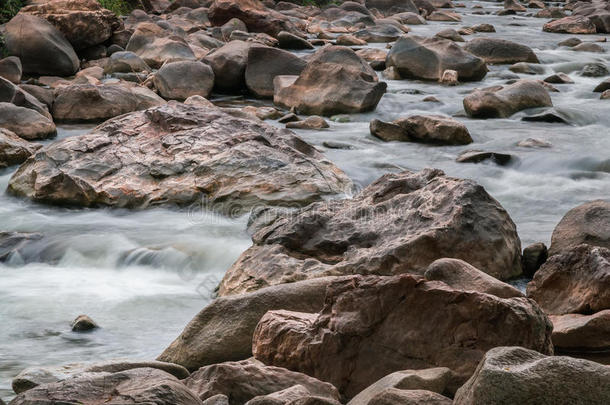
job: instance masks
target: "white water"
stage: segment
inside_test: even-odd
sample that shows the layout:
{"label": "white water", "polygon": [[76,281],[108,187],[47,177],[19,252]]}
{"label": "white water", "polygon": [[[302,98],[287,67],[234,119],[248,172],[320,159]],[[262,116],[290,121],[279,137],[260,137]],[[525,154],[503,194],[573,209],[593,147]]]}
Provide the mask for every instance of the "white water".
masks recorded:
{"label": "white water", "polygon": [[[57,264],[0,265],[0,398],[11,397],[10,379],[27,366],[92,361],[119,357],[154,358],[178,335],[189,319],[209,301],[211,291],[224,272],[251,242],[245,232],[246,218],[228,219],[197,212],[158,209],[138,212],[103,209],[93,210],[60,209],[35,204],[1,194],[0,199],[0,231],[40,232],[46,235],[50,252],[65,252]],[[458,117],[469,129],[475,143],[464,147],[435,147],[409,143],[384,143],[370,136],[367,123],[374,117],[386,120],[417,113],[462,114],[462,98],[474,87],[485,87],[503,83],[514,75],[504,66],[494,66],[483,82],[451,87],[412,81],[389,81],[389,90],[373,113],[352,116],[349,123],[331,123],[331,129],[320,131],[298,131],[303,138],[318,147],[360,186],[364,186],[387,171],[439,167],[449,175],[476,179],[507,209],[516,223],[524,246],[535,241],[549,242],[552,229],[568,209],[587,201],[610,196],[610,100],[603,101],[591,90],[604,78],[586,78],[570,73],[575,84],[557,85],[561,93],[551,93],[555,107],[570,110],[578,124],[573,126],[519,121],[523,112],[507,120],[474,120]],[[610,54],[591,54],[556,48],[558,42],[571,36],[543,33],[540,27],[547,20],[512,16],[473,16],[470,9],[459,9],[465,20],[459,24],[439,23],[412,27],[415,34],[431,35],[444,28],[489,23],[496,27],[497,33],[475,35],[501,37],[531,46],[548,69],[548,74],[522,77],[544,78],[567,61],[580,65],[592,61],[603,61],[610,66]],[[508,168],[489,164],[456,164],[453,159],[465,149],[480,149],[510,153],[519,159]],[[69,330],[69,322],[82,312],[88,314],[103,327],[99,331],[76,335]],[[549,149],[518,148],[515,143],[526,138],[538,138],[553,144]],[[352,145],[352,150],[327,149],[322,144],[326,140]],[[64,127],[59,136],[70,136],[85,132],[87,127]],[[14,168],[0,173],[0,189],[4,190]],[[429,94],[438,98],[443,104],[421,102]],[[496,3],[481,3],[488,10],[499,9]],[[579,36],[586,41],[599,36]],[[610,44],[602,43],[604,48],[610,52]],[[604,161],[605,168],[594,169]],[[516,22],[525,26],[508,26]]]}

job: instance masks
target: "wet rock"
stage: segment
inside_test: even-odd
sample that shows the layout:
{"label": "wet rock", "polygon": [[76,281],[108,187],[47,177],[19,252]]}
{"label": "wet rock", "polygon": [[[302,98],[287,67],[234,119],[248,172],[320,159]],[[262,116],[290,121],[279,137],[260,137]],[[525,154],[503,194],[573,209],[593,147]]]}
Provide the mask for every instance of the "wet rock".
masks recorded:
{"label": "wet rock", "polygon": [[19,57],[21,61],[24,72],[32,74],[68,76],[75,74],[79,68],[79,63],[77,55],[71,45],[55,27],[41,18],[32,15],[18,14],[6,24],[4,32],[5,45],[9,55]]}
{"label": "wet rock", "polygon": [[54,0],[49,2],[24,7],[20,12],[24,14],[30,14],[45,19],[56,27],[72,45],[75,49],[79,50],[103,43],[111,37],[113,32],[121,26],[119,18],[111,11],[103,8],[97,0]]}
{"label": "wet rock", "polygon": [[399,119],[393,122],[405,130],[410,141],[444,145],[465,145],[473,142],[468,130],[465,125],[456,120],[449,117],[438,115],[415,115],[408,117]]}
{"label": "wet rock", "polygon": [[273,98],[274,92],[274,86],[273,82],[276,76],[281,75],[299,75],[308,63],[292,53],[275,48],[254,46],[249,49],[247,59],[247,65],[245,71],[245,83],[249,91],[257,97],[266,98]]}
{"label": "wet rock", "polygon": [[311,116],[299,121],[290,122],[286,124],[286,128],[297,129],[321,129],[328,128],[329,125],[324,118],[317,116]]}
{"label": "wet rock", "polygon": [[590,63],[585,65],[581,71],[580,74],[585,77],[601,77],[609,75],[610,72],[604,63]]}
{"label": "wet rock", "polygon": [[416,368],[449,367],[454,374],[446,389],[451,393],[472,374],[485,352],[493,347],[505,345],[520,345],[551,354],[552,350],[550,339],[552,327],[549,320],[535,303],[523,297],[503,299],[488,294],[454,289],[441,282],[420,280],[415,276],[404,274],[396,276],[349,276],[340,278],[330,284],[327,290],[325,306],[319,314],[309,314],[285,311],[270,311],[260,321],[254,333],[253,342],[253,355],[263,362],[303,372],[333,384],[349,399],[376,381],[394,371]]}
{"label": "wet rock", "polygon": [[399,39],[392,47],[387,57],[386,66],[395,67],[403,78],[410,78],[430,80],[439,80],[445,70],[454,70],[458,72],[459,81],[479,81],[487,74],[487,68],[483,60],[465,51],[452,41],[439,38],[417,39],[408,37]]}
{"label": "wet rock", "polygon": [[392,42],[404,35],[405,31],[392,24],[385,24],[377,22],[374,26],[370,26],[355,32],[353,36],[369,43],[385,43]]}
{"label": "wet rock", "polygon": [[480,37],[468,41],[464,47],[464,50],[481,58],[487,63],[494,64],[510,64],[519,62],[540,63],[532,49],[527,46],[510,41],[498,38]]}
{"label": "wet rock", "polygon": [[438,367],[418,370],[405,370],[392,373],[382,378],[366,388],[349,401],[348,405],[365,405],[377,403],[377,396],[389,389],[406,390],[424,390],[441,394],[445,392],[446,388],[452,377],[451,370],[445,367]]}
{"label": "wet rock", "polygon": [[235,40],[230,42],[219,48],[215,49],[204,58],[204,62],[208,63],[212,67],[215,77],[215,86],[219,91],[232,93],[237,92],[245,88],[245,74],[249,51],[253,43]]}
{"label": "wet rock", "polygon": [[552,146],[552,144],[548,142],[535,138],[528,138],[526,139],[518,142],[516,146],[531,148],[548,148]]}
{"label": "wet rock", "polygon": [[87,315],[79,315],[71,324],[71,328],[73,332],[82,332],[89,331],[100,327]]}
{"label": "wet rock", "polygon": [[358,46],[367,45],[367,41],[358,38],[352,35],[346,34],[342,35],[341,35],[336,39],[335,43],[338,45],[345,46]]}
{"label": "wet rock", "polygon": [[0,128],[10,131],[19,137],[26,140],[36,140],[45,139],[56,135],[56,128],[54,123],[48,118],[31,109],[17,106],[11,103],[0,102]]}
{"label": "wet rock", "polygon": [[490,89],[476,90],[464,98],[463,102],[467,115],[473,118],[507,118],[519,111],[530,108],[552,106],[552,101],[547,91],[543,85],[536,81],[530,80],[519,80],[513,84],[506,86],[500,86]]}
{"label": "wet rock", "polygon": [[602,93],[603,92],[610,89],[610,78],[603,81],[599,84],[597,85],[593,91],[596,92]]}
{"label": "wet rock", "polygon": [[569,38],[558,43],[558,47],[559,46],[573,47],[582,43],[582,40],[578,38],[574,37],[570,38]]}
{"label": "wet rock", "polygon": [[527,277],[533,277],[537,270],[544,264],[548,257],[548,251],[546,245],[543,243],[539,242],[528,246],[523,250],[522,261],[523,274]]}
{"label": "wet rock", "polygon": [[[47,203],[83,206],[106,206],[140,208],[158,205],[186,205],[203,200],[214,205],[209,207],[220,212],[243,213],[256,204],[284,204],[305,205],[317,200],[323,195],[340,193],[350,186],[349,179],[331,163],[323,158],[316,150],[289,132],[274,128],[266,124],[233,117],[215,108],[194,104],[189,105],[170,102],[169,104],[122,116],[104,123],[85,135],[63,139],[50,145],[38,152],[36,160],[24,165],[13,176],[8,187],[12,193]],[[244,169],[249,172],[248,179],[243,178]]]}
{"label": "wet rock", "polygon": [[414,3],[412,0],[407,0],[403,1],[397,0],[365,0],[364,3],[367,9],[376,9],[385,15],[390,15],[398,13],[407,12],[419,13],[418,7]]}
{"label": "wet rock", "polygon": [[191,96],[196,95],[204,97],[208,97],[211,92],[214,85],[214,72],[210,66],[198,61],[180,61],[165,64],[162,68],[157,71],[154,76],[154,84],[160,95],[166,99],[184,100]]}
{"label": "wet rock", "polygon": [[373,119],[369,125],[370,133],[374,136],[385,141],[402,141],[406,142],[410,141],[408,134],[402,127],[397,124],[389,122],[385,122],[378,119]]}
{"label": "wet rock", "polygon": [[119,84],[97,85],[91,84],[76,84],[60,88],[55,91],[55,99],[52,110],[52,114],[55,120],[59,121],[80,122],[101,121],[127,113],[161,105],[166,102],[148,88]]}
{"label": "wet rock", "polygon": [[602,53],[606,52],[604,48],[597,44],[588,42],[586,43],[582,43],[573,47],[572,50],[575,51],[587,52]]}
{"label": "wet rock", "polygon": [[112,403],[128,405],[133,404],[180,405],[201,405],[199,398],[174,376],[158,369],[150,368],[136,368],[113,373],[107,372],[85,373],[81,376],[66,379],[62,381],[41,385],[23,392],[10,402],[13,405],[66,404],[74,404],[93,405],[103,403]]}
{"label": "wet rock", "polygon": [[22,67],[21,62],[19,58],[14,56],[7,57],[0,60],[0,76],[11,82],[15,84],[19,84],[21,80],[22,72]]}
{"label": "wet rock", "polygon": [[217,298],[192,319],[178,338],[159,356],[157,360],[179,364],[193,371],[203,366],[230,361],[244,360],[252,356],[252,334],[260,319],[269,310],[285,309],[294,311],[313,312],[319,311],[323,305],[326,287],[332,278],[320,278],[288,284],[268,287],[251,293]]}
{"label": "wet rock", "polygon": [[0,127],[0,168],[4,168],[22,163],[38,149],[43,145],[28,142],[21,138],[11,131]]}
{"label": "wet rock", "polygon": [[399,75],[398,71],[395,66],[385,68],[382,72],[382,75],[385,79],[390,80],[400,80],[401,78],[400,73]]}
{"label": "wet rock", "polygon": [[440,83],[453,86],[453,85],[457,85],[459,84],[458,80],[459,76],[458,72],[454,70],[445,70],[442,75],[441,80],[440,78]]}
{"label": "wet rock", "polygon": [[502,166],[509,164],[512,160],[512,156],[510,154],[506,154],[494,152],[489,152],[478,150],[470,150],[461,153],[456,159],[456,162],[461,163],[479,163],[488,160],[490,160],[499,165]]}
{"label": "wet rock", "polygon": [[525,12],[527,9],[521,4],[520,4],[518,0],[504,0],[504,9],[516,12]]}
{"label": "wet rock", "polygon": [[274,10],[269,9],[257,0],[216,0],[209,9],[208,16],[211,23],[216,26],[222,25],[233,18],[237,18],[244,22],[250,32],[260,32],[268,34],[275,37],[282,31],[295,32],[297,29],[288,17]]}
{"label": "wet rock", "polygon": [[534,64],[525,62],[519,62],[509,66],[509,70],[515,73],[530,74],[534,75],[543,73],[546,71],[545,67],[538,64]]}
{"label": "wet rock", "polygon": [[287,123],[291,122],[298,121],[300,120],[298,116],[296,114],[292,113],[289,113],[279,118],[278,121],[280,123]]}
{"label": "wet rock", "polygon": [[400,23],[408,25],[422,25],[427,24],[426,20],[416,12],[404,12],[395,14],[390,17],[399,21]]}
{"label": "wet rock", "polygon": [[547,32],[578,34],[595,34],[597,31],[595,26],[588,17],[573,15],[548,22],[543,26],[543,30]]}
{"label": "wet rock", "polygon": [[[263,225],[251,230],[254,245],[243,253],[226,274],[220,286],[220,296],[254,290],[264,286],[338,274],[393,274],[409,272],[423,273],[428,265],[437,259],[445,257],[459,258],[500,279],[507,279],[520,275],[520,243],[513,223],[504,209],[474,182],[445,176],[442,171],[429,169],[415,173],[406,171],[401,173],[383,176],[352,199],[318,203],[290,214],[279,215]],[[428,201],[416,210],[409,209],[416,201]],[[431,195],[444,197],[431,199]]]}
{"label": "wet rock", "polygon": [[567,75],[565,73],[559,72],[559,73],[546,77],[543,81],[547,83],[556,84],[571,84],[575,82]]}
{"label": "wet rock", "polygon": [[460,15],[454,12],[442,10],[437,10],[426,16],[426,20],[433,21],[459,22],[462,20]]}
{"label": "wet rock", "polygon": [[549,255],[551,256],[572,248],[584,243],[594,246],[600,246],[610,249],[610,202],[602,200],[596,200],[578,206],[568,211],[555,228],[552,235],[551,246],[549,250]]}
{"label": "wet rock", "polygon": [[325,147],[331,149],[335,149],[350,150],[355,148],[352,145],[345,143],[329,141],[325,141],[321,144]]}
{"label": "wet rock", "polygon": [[610,90],[605,90],[607,91],[602,92],[601,96],[600,94],[600,99],[610,99]]}
{"label": "wet rock", "polygon": [[304,374],[273,366],[267,366],[255,360],[245,360],[238,362],[228,362],[202,367],[185,380],[186,386],[198,395],[201,400],[206,400],[214,395],[223,394],[228,397],[230,405],[244,404],[255,397],[274,393],[300,384],[313,395],[335,400],[340,399],[336,388],[329,383],[323,382]]}
{"label": "wet rock", "polygon": [[523,297],[523,294],[518,290],[510,285],[500,281],[462,260],[449,258],[437,259],[429,265],[423,276],[428,280],[434,280],[441,281],[455,289],[466,291],[474,291],[494,295],[501,298]]}
{"label": "wet rock", "polygon": [[552,255],[536,273],[527,288],[527,296],[535,300],[548,314],[559,314],[576,313],[589,314],[610,308],[610,249],[583,244],[564,250],[558,254]]}
{"label": "wet rock", "polygon": [[577,357],[582,357],[597,361],[603,364],[609,364],[610,354],[610,310],[603,310],[590,315],[575,314],[557,315],[548,316],[553,324],[553,331],[552,340],[556,353],[565,354]]}
{"label": "wet rock", "polygon": [[112,53],[108,62],[103,71],[108,74],[117,73],[147,72],[152,70],[139,56],[132,52],[124,51]]}
{"label": "wet rock", "polygon": [[[22,250],[42,239],[44,235],[37,233],[7,232],[0,232],[0,262],[10,261],[15,255],[21,255]],[[0,131],[4,132],[7,130],[0,130]]]}
{"label": "wet rock", "polygon": [[196,58],[193,51],[185,40],[156,24],[144,22],[138,25],[130,39],[126,47],[126,51],[133,52],[146,62],[146,64],[154,68],[160,68],[165,62],[181,60],[195,60]]}
{"label": "wet rock", "polygon": [[286,108],[295,108],[298,112],[303,114],[328,116],[336,114],[364,112],[374,110],[385,91],[387,86],[385,82],[379,82],[375,73],[365,61],[356,55],[354,51],[349,48],[336,46],[329,46],[320,49],[315,53],[299,76],[292,84],[285,86],[275,86],[274,103]]}
{"label": "wet rock", "polygon": [[564,17],[566,17],[566,13],[561,8],[555,7],[549,7],[547,8],[542,10],[535,14],[534,17],[541,18],[547,18],[560,19]]}
{"label": "wet rock", "polygon": [[533,350],[529,350],[522,347],[497,347],[486,353],[474,374],[457,392],[453,403],[457,405],[492,404],[511,404],[526,403],[533,398],[539,398],[548,403],[566,403],[600,405],[605,404],[610,398],[610,368],[593,362],[561,356],[546,356]]}
{"label": "wet rock", "polygon": [[306,49],[312,49],[315,47],[306,40],[294,34],[284,31],[278,32],[277,38],[279,42],[279,47],[283,49],[299,50]]}

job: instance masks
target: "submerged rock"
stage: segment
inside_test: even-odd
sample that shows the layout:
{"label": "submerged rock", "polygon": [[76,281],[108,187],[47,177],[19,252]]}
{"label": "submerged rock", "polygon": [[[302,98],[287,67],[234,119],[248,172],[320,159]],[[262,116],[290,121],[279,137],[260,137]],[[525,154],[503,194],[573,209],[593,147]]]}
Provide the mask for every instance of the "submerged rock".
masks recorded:
{"label": "submerged rock", "polygon": [[71,323],[71,328],[73,332],[83,332],[88,331],[99,328],[99,327],[89,316],[85,315],[80,315]]}
{"label": "submerged rock", "polygon": [[[233,117],[216,108],[193,104],[189,105],[171,102],[166,105],[122,116],[104,123],[88,134],[60,140],[42,149],[13,175],[8,188],[11,193],[51,204],[83,206],[106,206],[138,208],[160,205],[185,205],[197,202],[204,204],[204,208],[232,214],[244,213],[256,204],[292,204],[300,206],[319,200],[322,196],[344,192],[351,184],[348,178],[336,167],[313,148],[289,132],[274,128],[266,124]],[[249,175],[244,178],[244,169]]]}

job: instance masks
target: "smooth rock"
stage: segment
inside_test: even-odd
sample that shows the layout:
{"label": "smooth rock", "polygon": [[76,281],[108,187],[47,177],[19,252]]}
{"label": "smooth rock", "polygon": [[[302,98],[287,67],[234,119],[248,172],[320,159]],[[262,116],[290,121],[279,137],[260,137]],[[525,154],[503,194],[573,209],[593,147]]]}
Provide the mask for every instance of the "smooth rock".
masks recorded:
{"label": "smooth rock", "polygon": [[554,229],[549,250],[549,257],[584,243],[589,245],[605,247],[610,249],[610,202],[602,200],[597,200],[585,203],[574,208],[567,212]]}
{"label": "smooth rock", "polygon": [[166,99],[184,100],[191,96],[196,95],[204,97],[208,97],[211,92],[214,85],[214,72],[210,66],[198,61],[180,61],[165,64],[155,73],[153,82],[160,95]]}
{"label": "smooth rock", "polygon": [[544,263],[548,257],[548,251],[546,245],[543,243],[539,242],[528,246],[523,250],[522,260],[522,264],[524,276],[532,278],[536,272]]}
{"label": "smooth rock", "polygon": [[410,140],[416,142],[445,145],[465,145],[473,142],[469,132],[465,125],[452,118],[440,115],[413,115],[408,117],[399,119],[393,122],[405,130]]}
{"label": "smooth rock", "polygon": [[509,154],[500,153],[496,152],[490,152],[478,150],[468,150],[463,152],[456,158],[456,162],[461,163],[479,163],[488,160],[490,160],[499,165],[502,166],[509,164],[512,160],[512,156]]}
{"label": "smooth rock", "polygon": [[0,127],[9,131],[26,140],[39,140],[56,136],[56,125],[48,118],[31,109],[17,106],[11,103],[0,102]]}
{"label": "smooth rock", "polygon": [[574,314],[556,315],[548,316],[553,324],[553,331],[552,340],[556,352],[577,357],[583,357],[591,359],[607,365],[610,364],[610,310],[603,310],[590,315]]}
{"label": "smooth rock", "polygon": [[295,129],[301,129],[318,130],[330,127],[324,118],[317,116],[311,116],[299,121],[290,122],[286,124],[286,128]]}
{"label": "smooth rock", "polygon": [[0,168],[4,168],[22,163],[39,149],[42,145],[34,143],[31,143],[21,138],[11,131],[4,128],[0,128]]}
{"label": "smooth rock", "polygon": [[19,84],[21,80],[22,72],[22,66],[21,62],[19,58],[15,56],[12,56],[0,59],[0,76],[9,81],[15,84]]}
{"label": "smooth rock", "polygon": [[468,52],[482,58],[486,63],[495,64],[511,64],[519,62],[539,63],[537,56],[530,47],[503,39],[486,37],[481,37],[470,40],[466,43],[463,49]]}
{"label": "smooth rock", "polygon": [[155,68],[159,68],[166,62],[182,60],[195,60],[196,58],[193,51],[186,41],[186,40],[176,35],[172,35],[171,31],[166,30],[157,24],[145,22],[139,24],[130,38],[125,50],[136,54],[149,66]]}
{"label": "smooth rock", "polygon": [[275,48],[254,46],[249,49],[247,59],[247,65],[245,71],[245,83],[247,88],[254,96],[264,98],[273,98],[274,94],[274,80],[276,76],[283,75],[299,75],[305,67],[307,62],[292,53]]}
{"label": "smooth rock", "polygon": [[252,46],[252,43],[237,40],[228,42],[226,45],[215,49],[206,56],[203,61],[211,66],[214,72],[215,80],[215,87],[218,91],[231,93],[238,92],[245,88],[245,74],[249,51]]}
{"label": "smooth rock", "polygon": [[89,316],[85,315],[79,315],[71,324],[71,328],[73,332],[83,332],[88,331],[99,328],[99,327]]}
{"label": "smooth rock", "polygon": [[595,26],[588,17],[573,15],[548,22],[543,26],[543,30],[547,32],[559,33],[582,34],[595,34],[597,31]]}
{"label": "smooth rock", "polygon": [[466,113],[473,118],[507,118],[519,111],[530,108],[552,106],[552,101],[547,91],[543,85],[536,81],[530,80],[519,80],[513,84],[505,86],[500,86],[490,89],[476,90],[464,98],[463,103]]}
{"label": "smooth rock", "polygon": [[279,47],[282,49],[299,50],[308,49],[312,49],[315,47],[306,40],[294,34],[284,31],[280,31],[277,36],[277,40],[279,41]]}
{"label": "smooth rock", "polygon": [[369,405],[419,405],[423,404],[430,405],[452,405],[452,400],[444,396],[434,392],[423,390],[404,390],[392,388],[389,388],[379,393],[368,402]]}
{"label": "smooth rock", "polygon": [[274,10],[268,8],[257,0],[215,0],[209,9],[208,16],[211,23],[216,26],[224,24],[232,18],[237,18],[244,22],[250,32],[261,32],[275,37],[282,31],[294,32],[298,30],[288,17]]}
{"label": "smooth rock", "polygon": [[112,54],[109,58],[108,64],[104,67],[104,72],[108,74],[117,73],[148,72],[152,70],[139,56],[132,52],[124,51],[120,51]]}

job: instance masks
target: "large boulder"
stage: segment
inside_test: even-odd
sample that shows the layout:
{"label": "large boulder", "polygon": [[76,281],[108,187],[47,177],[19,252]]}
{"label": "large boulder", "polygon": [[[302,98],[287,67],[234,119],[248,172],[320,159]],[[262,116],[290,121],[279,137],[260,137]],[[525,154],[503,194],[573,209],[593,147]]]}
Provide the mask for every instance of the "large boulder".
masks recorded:
{"label": "large boulder", "polygon": [[346,113],[354,113],[370,111],[375,108],[388,87],[385,82],[379,82],[376,74],[372,68],[350,48],[338,46],[327,46],[319,50],[314,54],[298,77],[292,84],[285,86],[279,86],[275,83],[274,103],[287,108],[295,108],[301,113],[309,115],[330,115]]}
{"label": "large boulder", "polygon": [[221,26],[233,18],[237,18],[245,23],[249,32],[261,32],[276,37],[282,31],[296,31],[295,27],[288,17],[274,10],[268,8],[261,2],[257,0],[215,0],[211,6],[208,14],[210,22],[216,26]]}
{"label": "large boulder", "polygon": [[211,92],[214,85],[214,72],[210,66],[198,61],[179,61],[165,64],[155,73],[153,82],[160,95],[166,99],[184,100],[191,96],[196,95],[204,97],[208,97]]}
{"label": "large boulder", "polygon": [[489,294],[454,289],[443,283],[435,281],[424,281],[413,275],[404,274],[396,276],[347,276],[333,281],[327,289],[325,306],[318,315],[285,311],[270,311],[260,321],[254,333],[253,348],[254,357],[268,364],[306,373],[336,386],[347,398],[351,398],[374,382],[392,372],[407,369],[447,367],[454,373],[447,390],[453,391],[468,379],[487,350],[501,345],[519,345],[552,354],[550,321],[534,302],[523,297],[503,299]]}
{"label": "large boulder", "polygon": [[553,326],[552,342],[556,353],[571,355],[575,357],[585,357],[606,364],[610,364],[610,309],[598,312],[590,315],[576,314],[554,315],[549,316]]}
{"label": "large boulder", "polygon": [[317,312],[323,308],[326,287],[332,278],[320,278],[288,284],[268,287],[251,293],[217,298],[192,319],[178,338],[159,356],[157,360],[180,364],[193,371],[203,366],[229,361],[243,360],[252,356],[252,334],[260,319],[267,311],[281,309],[303,312]]}
{"label": "large boulder", "polygon": [[590,19],[583,16],[573,15],[550,21],[543,26],[543,30],[547,32],[559,33],[582,34],[594,34],[597,32],[596,27]]}
{"label": "large boulder", "polygon": [[437,259],[447,257],[460,258],[493,276],[502,279],[514,278],[521,273],[520,256],[520,243],[514,224],[505,210],[479,185],[472,181],[448,177],[438,169],[428,169],[415,173],[407,171],[401,173],[384,175],[351,199],[316,203],[295,212],[273,214],[265,211],[253,216],[251,230],[254,245],[244,252],[227,272],[221,283],[219,293],[225,295],[255,290],[265,286],[330,275],[353,274],[394,274],[412,272],[423,274],[428,266]]}
{"label": "large boulder", "polygon": [[554,255],[583,243],[595,246],[600,246],[610,249],[610,202],[602,200],[598,200],[585,203],[574,208],[567,212],[553,231],[549,252],[549,256]]}
{"label": "large boulder", "polygon": [[274,78],[279,75],[299,75],[305,67],[307,62],[292,53],[275,48],[255,46],[250,48],[248,53],[247,64],[245,71],[245,82],[248,89],[251,93],[257,97],[266,98],[273,98],[274,92]]}
{"label": "large boulder", "polygon": [[233,40],[221,47],[215,49],[204,58],[204,62],[208,63],[213,70],[215,77],[215,86],[218,91],[232,93],[242,91],[245,87],[245,74],[249,51],[253,44],[249,42],[238,40]]}
{"label": "large boulder", "polygon": [[590,361],[558,356],[549,356],[521,347],[497,347],[486,353],[474,374],[457,392],[454,401],[454,405],[477,405],[482,404],[499,405],[536,403],[540,404],[601,405],[610,402],[610,368]]}
{"label": "large boulder", "polygon": [[111,11],[103,8],[97,0],[53,0],[48,2],[28,6],[19,11],[24,14],[29,14],[45,19],[56,27],[72,45],[75,49],[79,50],[103,43],[108,40],[121,25],[119,18]]}
{"label": "large boulder", "polygon": [[459,81],[477,81],[483,79],[488,71],[485,62],[480,58],[465,51],[453,41],[437,37],[425,39],[414,37],[405,37],[398,40],[392,47],[387,57],[386,67],[395,67],[402,78],[430,80],[441,80],[444,70],[453,70],[457,72]]}
{"label": "large boulder", "polygon": [[150,66],[154,68],[160,68],[165,62],[181,60],[195,60],[196,58],[194,53],[184,38],[173,34],[169,31],[156,24],[149,22],[145,22],[138,25],[131,37],[125,49],[136,54],[141,58]]}
{"label": "large boulder", "polygon": [[550,257],[535,274],[533,280],[527,285],[527,295],[538,303],[548,314],[557,314],[578,313],[589,314],[610,308],[610,249],[583,244],[564,250],[560,253]]}
{"label": "large boulder", "polygon": [[313,395],[331,399],[338,400],[339,394],[336,388],[329,383],[323,382],[304,374],[278,367],[268,366],[255,360],[246,360],[238,362],[228,362],[202,367],[185,380],[187,387],[197,394],[202,401],[220,394],[226,395],[229,399],[229,405],[241,405],[258,396],[271,394],[300,384]]}
{"label": "large boulder", "polygon": [[56,125],[48,118],[31,109],[17,106],[11,103],[0,102],[0,127],[10,131],[14,133],[21,138],[28,140],[34,140],[45,139],[56,135]]}
{"label": "large boulder", "polygon": [[60,31],[47,21],[35,16],[24,14],[18,14],[5,25],[4,36],[6,49],[10,55],[20,57],[24,73],[43,75],[69,76],[75,74],[79,68],[79,60],[73,48]]}
{"label": "large boulder", "polygon": [[118,84],[97,85],[91,84],[75,84],[58,88],[55,92],[55,99],[52,109],[52,114],[55,120],[77,122],[100,121],[131,112],[161,105],[165,102],[153,92],[145,87],[133,86]]}
{"label": "large boulder", "polygon": [[464,98],[463,103],[466,113],[473,118],[506,118],[522,110],[538,107],[549,107],[553,105],[550,97],[545,87],[539,82],[532,80],[520,80],[512,84],[486,89],[476,90]]}
{"label": "large boulder", "polygon": [[233,117],[214,107],[171,102],[162,106],[121,116],[106,122],[85,135],[63,139],[42,149],[16,172],[10,181],[9,190],[14,194],[49,203],[82,206],[106,206],[140,208],[159,205],[184,205],[196,203],[205,204],[205,208],[231,214],[240,214],[257,204],[275,204],[286,203],[300,206],[319,200],[323,196],[344,192],[351,184],[348,177],[316,150],[286,130],[280,130],[264,123]]}
{"label": "large boulder", "polygon": [[511,64],[520,62],[539,63],[537,56],[530,47],[510,41],[497,38],[480,37],[469,41],[465,45],[463,49],[483,59],[486,63],[495,64]]}
{"label": "large boulder", "polygon": [[1,59],[0,60],[0,77],[5,79],[15,84],[19,84],[21,80],[23,68],[21,62],[19,58],[15,56],[11,56]]}
{"label": "large boulder", "polygon": [[0,169],[2,169],[13,165],[20,164],[33,154],[38,149],[43,145],[28,142],[21,138],[11,131],[4,128],[0,128]]}
{"label": "large boulder", "polygon": [[419,14],[418,8],[412,0],[365,0],[364,3],[367,9],[376,9],[386,15],[391,15],[404,12],[411,12]]}
{"label": "large boulder", "polygon": [[104,372],[86,373],[54,383],[45,384],[28,390],[21,394],[11,401],[11,405],[74,404],[88,405],[107,404],[119,404],[123,405],[140,404],[171,405],[202,405],[201,400],[174,376],[158,369],[150,368],[137,368],[114,373]]}

